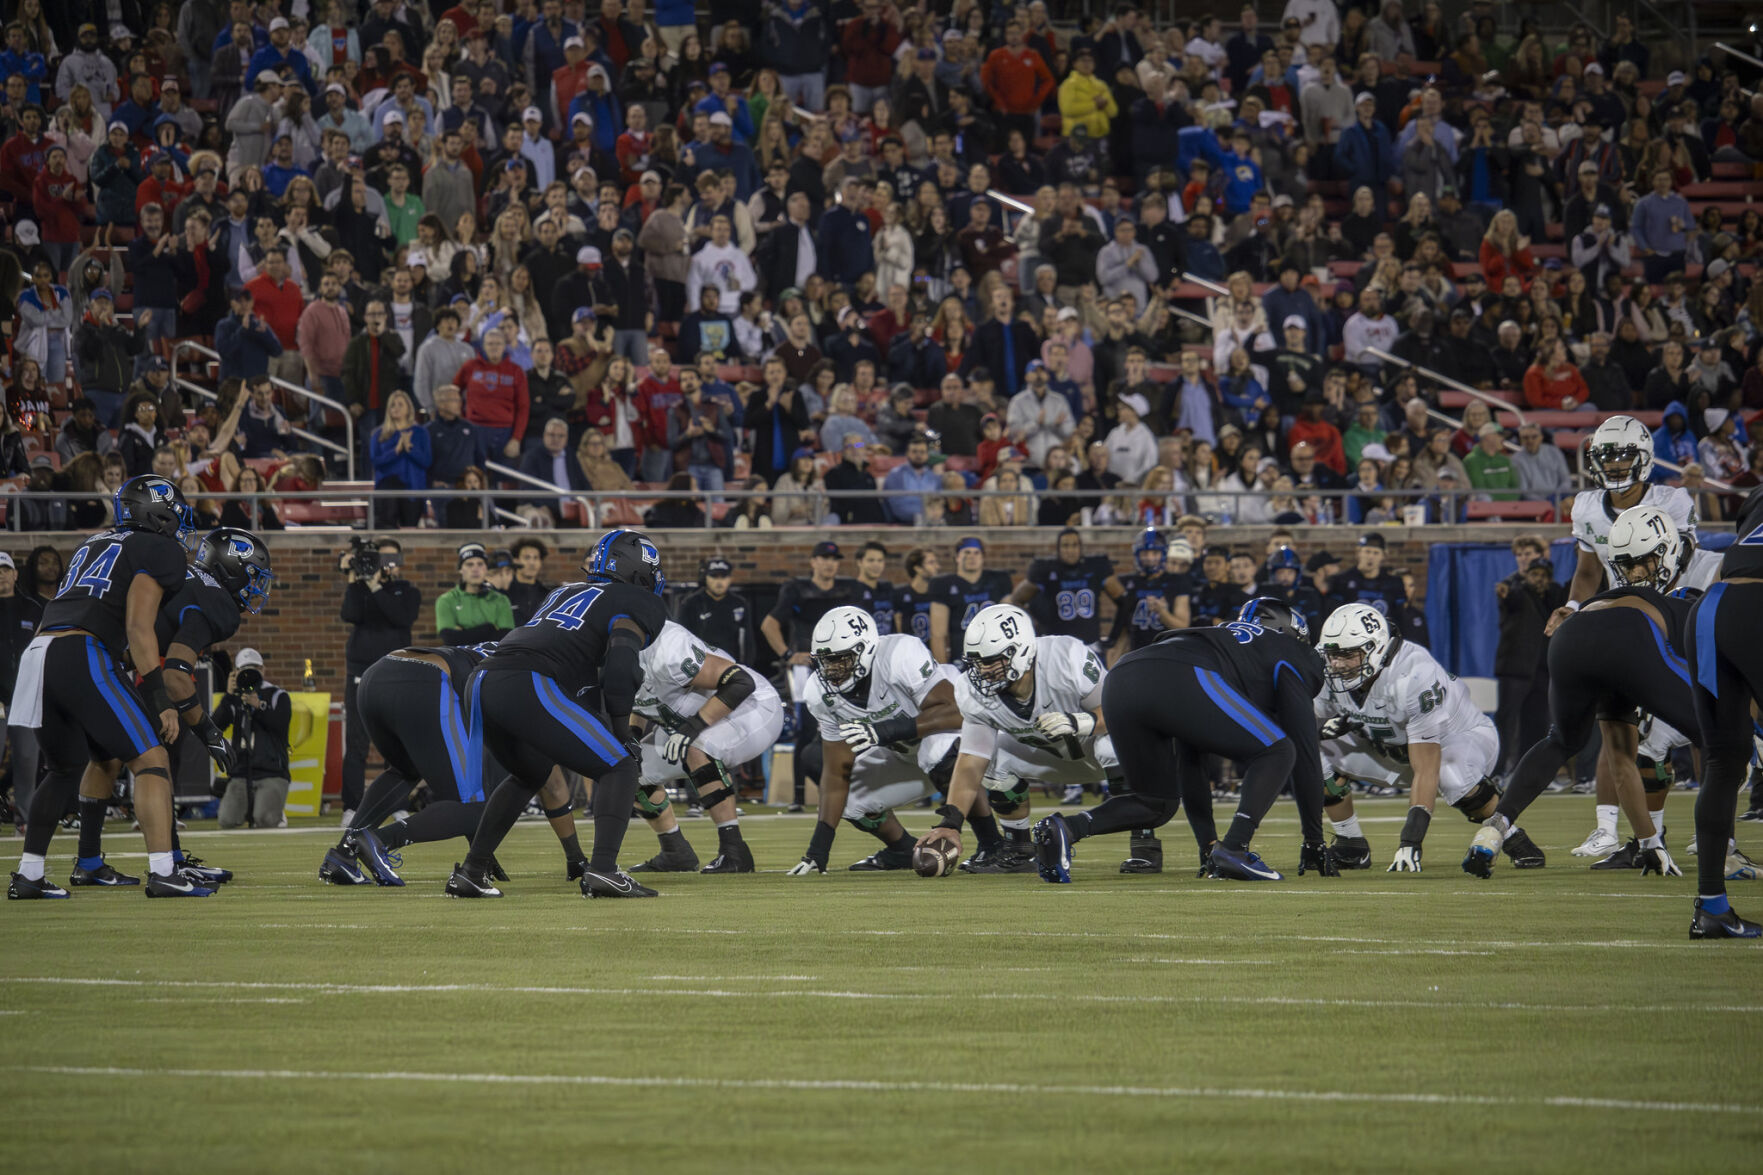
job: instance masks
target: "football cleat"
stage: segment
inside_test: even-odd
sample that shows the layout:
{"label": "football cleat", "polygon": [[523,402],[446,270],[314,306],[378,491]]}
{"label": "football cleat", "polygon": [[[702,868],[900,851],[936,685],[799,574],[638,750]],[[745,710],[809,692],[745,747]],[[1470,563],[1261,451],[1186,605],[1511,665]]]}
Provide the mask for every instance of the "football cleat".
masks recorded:
{"label": "football cleat", "polygon": [[101,862],[98,868],[89,870],[76,866],[71,872],[69,882],[71,886],[80,887],[92,886],[101,887],[118,887],[135,886],[141,884],[140,878],[123,874],[117,871],[107,862]]}
{"label": "football cleat", "polygon": [[374,830],[363,827],[352,832],[348,843],[358,859],[379,887],[403,887],[406,883],[394,870],[395,866],[401,865],[401,855],[386,849]]}
{"label": "football cleat", "polygon": [[1280,881],[1284,879],[1282,874],[1270,867],[1252,850],[1234,850],[1220,842],[1212,847],[1210,877],[1217,879],[1248,881]]}
{"label": "football cleat", "polygon": [[1075,806],[1083,804],[1084,790],[1081,784],[1066,785],[1060,802],[1061,806]]}
{"label": "football cleat", "polygon": [[1008,841],[990,852],[980,851],[959,865],[961,871],[976,874],[1010,874],[1033,873],[1037,871],[1036,859],[1032,844],[1018,844]]}
{"label": "football cleat", "polygon": [[217,889],[198,884],[197,879],[179,869],[170,874],[149,874],[144,889],[145,895],[149,898],[167,897],[182,898],[207,897],[215,894]]}
{"label": "football cleat", "polygon": [[804,805],[800,803],[791,803],[785,808],[785,812],[791,814],[798,814],[804,812]]}
{"label": "football cleat", "polygon": [[903,839],[900,846],[885,848],[849,866],[847,870],[860,872],[901,870],[911,868],[911,857],[914,841],[909,837]]}
{"label": "football cleat", "polygon": [[749,847],[744,840],[739,840],[728,846],[698,872],[708,874],[728,874],[751,873],[756,871],[755,863]]}
{"label": "football cleat", "polygon": [[233,880],[234,871],[206,865],[201,858],[184,853],[176,865],[177,870],[190,877],[198,886],[209,887],[219,886]]}
{"label": "football cleat", "polygon": [[1057,884],[1070,883],[1071,848],[1072,842],[1068,826],[1063,816],[1054,813],[1036,823],[1032,832],[1032,840],[1036,847],[1037,871],[1044,881]]}
{"label": "football cleat", "polygon": [[580,880],[581,893],[588,898],[642,898],[658,896],[656,891],[640,884],[623,870],[604,874],[589,867]]}
{"label": "football cleat", "polygon": [[70,897],[69,892],[50,881],[46,877],[39,879],[29,879],[18,873],[13,872],[7,892],[8,900],[66,899]]}
{"label": "football cleat", "polygon": [[684,814],[686,818],[702,818],[704,815],[704,810],[701,804],[696,802],[690,802],[687,806]]}
{"label": "football cleat", "polygon": [[1366,870],[1371,867],[1371,852],[1368,839],[1361,837],[1337,836],[1327,848],[1335,865],[1340,869]]}
{"label": "football cleat", "polygon": [[582,877],[588,866],[588,861],[585,856],[566,859],[566,880],[577,880]]}
{"label": "football cleat", "polygon": [[[1763,806],[1753,805],[1738,815],[1737,820],[1748,822],[1763,822]],[[1754,786],[1753,795],[1763,795],[1763,792],[1759,792]]]}
{"label": "football cleat", "polygon": [[362,885],[369,884],[369,879],[364,875],[356,861],[353,853],[346,851],[340,846],[332,846],[327,852],[317,874],[323,881],[336,885]]}
{"label": "football cleat", "polygon": [[1505,839],[1502,849],[1511,860],[1513,867],[1519,869],[1531,869],[1544,867],[1546,863],[1545,854],[1521,828],[1513,828]]}
{"label": "football cleat", "polygon": [[1631,838],[1608,857],[1594,863],[1591,868],[1595,870],[1619,870],[1636,869],[1641,867],[1641,850],[1637,839]]}
{"label": "football cleat", "polygon": [[447,896],[457,898],[500,898],[503,893],[491,883],[487,874],[462,864],[456,864],[453,871],[445,885],[444,891]]}
{"label": "football cleat", "polygon": [[501,865],[497,857],[493,853],[490,857],[489,874],[494,881],[505,882],[509,880],[509,876]]}
{"label": "football cleat", "polygon": [[1163,852],[1160,840],[1155,835],[1141,830],[1131,833],[1130,846],[1131,856],[1120,864],[1121,874],[1160,874],[1163,869]]}
{"label": "football cleat", "polygon": [[1477,832],[1462,863],[1463,871],[1477,877],[1485,879],[1491,877],[1493,861],[1502,847],[1501,831],[1490,825],[1483,825]]}
{"label": "football cleat", "polygon": [[1756,880],[1763,871],[1761,867],[1735,846],[1730,849],[1725,860],[1724,869],[1726,880]]}
{"label": "football cleat", "polygon": [[1216,841],[1213,846],[1209,846],[1201,851],[1200,858],[1196,874],[1196,879],[1204,879],[1211,876],[1212,864],[1212,854]]}
{"label": "football cleat", "polygon": [[1571,851],[1572,855],[1580,857],[1603,857],[1612,853],[1620,847],[1620,842],[1615,833],[1599,829],[1591,834],[1578,846]]}
{"label": "football cleat", "polygon": [[683,851],[664,849],[648,860],[632,867],[630,872],[698,872],[701,862],[689,845],[684,845]]}
{"label": "football cleat", "polygon": [[1689,933],[1690,938],[1696,940],[1730,938],[1763,938],[1763,926],[1743,919],[1730,909],[1723,913],[1715,914],[1704,910],[1701,898],[1696,898],[1694,905],[1694,913]]}
{"label": "football cleat", "polygon": [[1334,861],[1327,845],[1306,843],[1301,846],[1298,872],[1300,876],[1311,870],[1324,877],[1339,877],[1340,873],[1338,865]]}

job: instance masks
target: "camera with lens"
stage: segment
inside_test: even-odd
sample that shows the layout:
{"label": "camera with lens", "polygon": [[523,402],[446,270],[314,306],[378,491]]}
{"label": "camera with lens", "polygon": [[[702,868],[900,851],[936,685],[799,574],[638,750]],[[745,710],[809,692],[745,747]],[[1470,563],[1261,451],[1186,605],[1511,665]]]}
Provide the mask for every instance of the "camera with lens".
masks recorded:
{"label": "camera with lens", "polygon": [[264,682],[263,674],[260,668],[253,666],[248,666],[237,671],[234,682],[234,692],[239,695],[259,693]]}
{"label": "camera with lens", "polygon": [[376,543],[371,537],[365,536],[351,538],[347,564],[353,577],[358,580],[366,580],[372,578],[381,568],[381,556]]}

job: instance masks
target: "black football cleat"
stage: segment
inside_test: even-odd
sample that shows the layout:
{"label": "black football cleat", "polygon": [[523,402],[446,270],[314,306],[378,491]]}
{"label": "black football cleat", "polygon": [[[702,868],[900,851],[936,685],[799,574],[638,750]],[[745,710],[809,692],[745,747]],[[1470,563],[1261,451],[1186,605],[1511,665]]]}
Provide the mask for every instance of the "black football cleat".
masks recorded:
{"label": "black football cleat", "polygon": [[900,846],[885,848],[849,866],[849,871],[865,872],[902,870],[911,868],[911,854],[914,843],[911,837],[903,838]]}
{"label": "black football cleat", "polygon": [[1195,875],[1197,879],[1206,879],[1211,877],[1213,873],[1212,848],[1209,847],[1201,851],[1198,867]]}
{"label": "black football cleat", "polygon": [[6,896],[11,900],[67,899],[71,896],[68,891],[58,886],[46,877],[39,879],[29,879],[18,873],[14,872],[11,877]]}
{"label": "black football cleat", "polygon": [[1641,852],[1638,840],[1631,837],[1624,845],[1609,856],[1592,864],[1590,868],[1597,870],[1620,870],[1639,869],[1641,865]]}
{"label": "black football cleat", "polygon": [[961,871],[978,875],[1034,873],[1038,870],[1032,845],[1021,845],[1006,841],[990,851],[981,850],[958,866]]}
{"label": "black football cleat", "polygon": [[230,882],[234,877],[233,871],[207,865],[198,857],[185,853],[176,865],[178,871],[190,877],[198,886],[211,888]]}
{"label": "black football cleat", "polygon": [[1513,828],[1505,840],[1502,849],[1516,869],[1530,869],[1543,868],[1546,863],[1546,857],[1542,849],[1520,828]]}
{"label": "black football cleat", "polygon": [[698,872],[706,874],[729,874],[752,873],[757,870],[749,847],[744,840],[738,840],[723,847],[723,850]]}
{"label": "black football cleat", "polygon": [[328,851],[317,873],[320,879],[330,884],[348,886],[371,884],[370,880],[362,872],[352,852],[346,851],[341,846],[332,846]]}
{"label": "black football cleat", "polygon": [[183,872],[181,868],[170,874],[149,874],[143,891],[148,898],[189,898],[213,896],[217,892],[216,888],[199,884],[196,878]]}
{"label": "black football cleat", "polygon": [[566,880],[577,880],[582,877],[588,866],[588,861],[585,856],[566,859]]}
{"label": "black football cleat", "polygon": [[141,884],[140,878],[123,874],[117,871],[107,862],[101,862],[98,868],[89,870],[76,865],[70,874],[69,885],[76,887],[117,887],[136,886]]}
{"label": "black football cleat", "polygon": [[1362,870],[1369,869],[1371,865],[1371,849],[1367,838],[1341,836],[1337,835],[1328,848],[1330,858],[1338,869],[1347,870]]}
{"label": "black football cleat", "polygon": [[1163,870],[1163,850],[1159,839],[1154,834],[1141,830],[1136,830],[1130,834],[1129,850],[1131,855],[1120,864],[1119,872],[1123,874],[1160,874]]}
{"label": "black football cleat", "polygon": [[493,885],[486,873],[467,865],[457,864],[445,885],[444,893],[449,897],[474,899],[481,898],[500,898],[503,893]]}
{"label": "black football cleat", "polygon": [[1339,866],[1334,861],[1328,846],[1320,844],[1306,844],[1301,845],[1298,873],[1301,876],[1312,870],[1324,877],[1340,877]]}
{"label": "black football cleat", "polygon": [[658,873],[669,872],[686,873],[697,872],[700,867],[700,861],[694,850],[688,845],[684,845],[683,851],[676,849],[664,849],[648,860],[631,867],[629,873]]}
{"label": "black football cleat", "polygon": [[488,873],[492,879],[499,882],[506,882],[510,880],[508,875],[496,856],[491,854]]}
{"label": "black football cleat", "polygon": [[1718,915],[1705,910],[1701,899],[1697,897],[1689,935],[1692,940],[1735,938],[1752,939],[1763,937],[1763,926],[1743,919],[1730,909]]}
{"label": "black football cleat", "polygon": [[588,898],[645,898],[658,896],[657,892],[639,883],[627,873],[620,871],[601,873],[589,867],[580,880],[581,893]]}
{"label": "black football cleat", "polygon": [[1213,879],[1248,881],[1280,881],[1284,878],[1253,851],[1232,849],[1221,842],[1213,846],[1210,856],[1211,868],[1210,875]]}
{"label": "black football cleat", "polygon": [[403,887],[406,883],[395,871],[395,867],[401,864],[401,856],[387,849],[372,828],[359,828],[352,831],[346,842],[371,878],[378,885],[384,887]]}

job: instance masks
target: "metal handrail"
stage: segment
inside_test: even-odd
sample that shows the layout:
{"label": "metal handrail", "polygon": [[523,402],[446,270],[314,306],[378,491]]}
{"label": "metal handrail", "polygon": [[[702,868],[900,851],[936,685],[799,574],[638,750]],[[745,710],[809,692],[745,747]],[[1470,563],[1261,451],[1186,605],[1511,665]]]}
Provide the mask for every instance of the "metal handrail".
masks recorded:
{"label": "metal handrail", "polygon": [[[277,377],[269,376],[272,385],[301,397],[337,410],[343,418],[347,443],[343,447],[296,427],[296,434],[344,454],[348,479],[354,481],[356,474],[356,449],[355,418],[344,403]],[[177,380],[177,358],[180,351],[188,349],[217,363],[221,358],[217,351],[185,339],[177,342],[172,351],[172,377]]]}
{"label": "metal handrail", "polygon": [[1528,422],[1521,408],[1509,402],[1454,379],[1396,356],[1380,348],[1367,346],[1364,352],[1413,371],[1418,375],[1484,402],[1495,412],[1503,411],[1512,413],[1517,419],[1519,427],[1525,426]]}
{"label": "metal handrail", "polygon": [[587,514],[585,525],[592,526],[598,525],[599,512],[589,500],[524,473],[495,461],[486,461],[484,467],[488,471],[524,484],[547,490],[561,497],[568,497],[582,505]]}
{"label": "metal handrail", "polygon": [[1198,285],[1210,290],[1219,295],[1229,295],[1231,292],[1227,286],[1214,281],[1183,270],[1181,277],[1184,283]]}
{"label": "metal handrail", "polygon": [[[336,452],[345,452],[344,446],[297,426],[290,425],[290,433],[308,442],[322,446]],[[175,385],[188,390],[198,396],[217,403],[219,399],[217,392],[177,375],[174,364],[172,381]]]}
{"label": "metal handrail", "polygon": [[1715,42],[1714,47],[1722,50],[1728,54],[1736,57],[1758,68],[1763,68],[1763,60],[1743,51],[1737,49],[1723,42]]}

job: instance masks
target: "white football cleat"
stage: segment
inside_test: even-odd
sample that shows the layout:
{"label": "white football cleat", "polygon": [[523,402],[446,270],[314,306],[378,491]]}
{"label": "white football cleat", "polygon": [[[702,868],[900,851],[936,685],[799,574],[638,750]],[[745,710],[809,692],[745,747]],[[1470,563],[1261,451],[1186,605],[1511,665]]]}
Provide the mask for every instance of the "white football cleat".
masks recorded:
{"label": "white football cleat", "polygon": [[1614,833],[1599,829],[1590,834],[1578,847],[1571,850],[1572,855],[1580,857],[1592,857],[1601,858],[1607,856],[1621,846],[1622,842]]}
{"label": "white football cleat", "polygon": [[1740,850],[1735,847],[1728,852],[1724,867],[1726,880],[1757,880],[1761,872],[1759,865]]}

